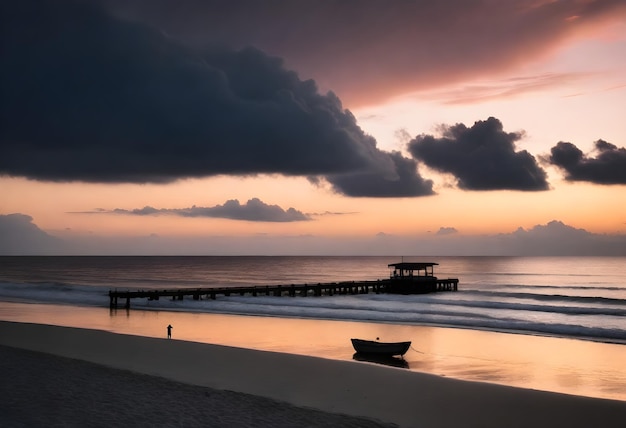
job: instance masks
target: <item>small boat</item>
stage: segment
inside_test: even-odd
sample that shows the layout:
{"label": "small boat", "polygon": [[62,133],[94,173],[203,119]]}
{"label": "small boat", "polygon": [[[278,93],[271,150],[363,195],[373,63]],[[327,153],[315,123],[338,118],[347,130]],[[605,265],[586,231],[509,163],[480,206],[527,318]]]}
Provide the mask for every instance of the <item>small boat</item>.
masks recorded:
{"label": "small boat", "polygon": [[356,352],[360,354],[372,354],[384,356],[404,355],[407,352],[411,345],[411,341],[403,342],[382,342],[357,339],[354,338],[350,340]]}

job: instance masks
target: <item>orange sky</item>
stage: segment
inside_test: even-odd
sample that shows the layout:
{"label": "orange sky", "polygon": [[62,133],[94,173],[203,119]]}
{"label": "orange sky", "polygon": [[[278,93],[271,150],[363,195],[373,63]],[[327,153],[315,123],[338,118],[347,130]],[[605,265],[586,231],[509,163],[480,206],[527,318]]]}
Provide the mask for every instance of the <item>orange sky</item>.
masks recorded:
{"label": "orange sky", "polygon": [[[546,2],[529,2],[539,9],[517,16],[500,3],[489,22],[467,10],[466,21],[441,25],[406,25],[374,40],[379,28],[363,39],[373,43],[355,45],[355,41],[346,39],[310,53],[298,50],[298,44],[258,36],[260,46],[285,59],[286,66],[295,69],[299,76],[315,79],[322,91],[331,89],[353,114],[360,129],[375,138],[379,151],[398,151],[410,159],[407,143],[420,135],[440,136],[442,127],[463,124],[468,128],[493,116],[501,122],[504,132],[521,134],[514,149],[528,151],[547,175],[548,190],[460,190],[456,176],[438,171],[418,159],[418,175],[433,182],[434,195],[405,197],[354,197],[343,194],[323,179],[316,183],[307,179],[315,174],[287,175],[279,173],[221,174],[195,178],[181,178],[168,184],[86,183],[77,180],[54,182],[6,173],[0,177],[0,215],[23,214],[32,217],[32,223],[47,234],[71,240],[77,237],[178,237],[277,237],[274,254],[294,248],[279,244],[288,238],[308,237],[329,238],[338,236],[355,242],[354,251],[359,252],[358,240],[390,235],[415,239],[435,236],[441,228],[450,228],[454,237],[511,234],[520,227],[528,230],[555,220],[593,234],[626,235],[626,184],[598,184],[582,181],[567,181],[563,170],[544,161],[559,141],[572,143],[590,158],[595,157],[594,142],[601,139],[624,151],[626,136],[623,114],[626,109],[626,7],[605,8],[603,1],[578,2],[571,8]],[[233,199],[243,205],[252,198],[285,211],[292,208],[310,219],[306,221],[260,221],[231,219],[214,216],[188,217],[173,212],[138,216],[127,212],[148,206],[160,210],[181,210],[193,207],[218,207]],[[148,9],[124,7],[111,0],[117,15],[135,19],[144,13],[147,25],[162,26],[186,43],[197,43],[203,34],[170,22]],[[375,60],[401,40],[421,37],[439,43],[440,53],[426,41],[415,46],[419,54],[405,59],[402,49],[379,65]],[[517,39],[494,22],[498,17],[501,25],[536,25],[535,33]],[[330,61],[316,61],[325,55],[340,59],[335,69]],[[313,46],[314,38],[302,38],[302,46]],[[576,9],[586,14],[577,19],[571,14]],[[457,28],[456,34],[442,34],[441,30]],[[349,34],[354,28],[336,31],[336,35]],[[470,34],[487,25],[483,34]],[[485,44],[476,49],[466,47],[478,43]],[[494,34],[508,40],[493,40]]]}

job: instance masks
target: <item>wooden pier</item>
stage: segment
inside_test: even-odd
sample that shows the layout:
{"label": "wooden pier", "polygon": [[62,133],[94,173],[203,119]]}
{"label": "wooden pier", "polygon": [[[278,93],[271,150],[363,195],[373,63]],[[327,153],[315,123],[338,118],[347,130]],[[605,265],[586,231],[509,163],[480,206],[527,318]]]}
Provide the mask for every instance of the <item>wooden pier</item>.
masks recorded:
{"label": "wooden pier", "polygon": [[[150,300],[158,300],[163,297],[168,297],[174,300],[182,300],[186,295],[194,300],[214,300],[219,296],[243,295],[258,296],[287,296],[292,297],[348,295],[375,293],[396,293],[393,288],[395,281],[390,279],[371,281],[358,281],[327,283],[256,286],[230,287],[186,288],[158,290],[114,291],[109,291],[110,305],[112,309],[118,308],[118,303],[122,302],[126,309],[130,309],[130,300],[134,298],[146,298]],[[434,278],[423,292],[458,291],[458,279],[440,279]]]}

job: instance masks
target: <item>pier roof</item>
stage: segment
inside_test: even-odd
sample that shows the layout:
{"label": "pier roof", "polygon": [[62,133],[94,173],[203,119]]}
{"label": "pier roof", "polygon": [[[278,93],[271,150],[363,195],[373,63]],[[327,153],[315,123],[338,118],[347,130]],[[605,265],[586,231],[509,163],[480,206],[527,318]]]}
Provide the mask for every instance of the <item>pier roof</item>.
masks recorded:
{"label": "pier roof", "polygon": [[388,264],[388,267],[394,267],[395,269],[410,270],[418,270],[425,269],[428,267],[432,267],[439,264],[438,263],[428,262],[402,262],[396,263]]}

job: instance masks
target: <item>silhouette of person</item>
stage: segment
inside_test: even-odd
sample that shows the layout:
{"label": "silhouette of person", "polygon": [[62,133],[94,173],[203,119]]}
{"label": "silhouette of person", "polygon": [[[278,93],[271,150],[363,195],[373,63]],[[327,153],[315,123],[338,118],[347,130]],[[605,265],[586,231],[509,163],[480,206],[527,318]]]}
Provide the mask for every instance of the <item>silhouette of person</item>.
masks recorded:
{"label": "silhouette of person", "polygon": [[170,325],[168,325],[167,328],[167,335],[168,339],[171,339],[171,331],[173,327]]}

